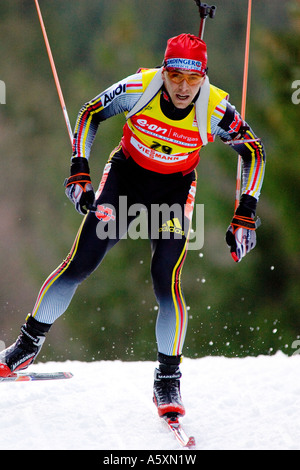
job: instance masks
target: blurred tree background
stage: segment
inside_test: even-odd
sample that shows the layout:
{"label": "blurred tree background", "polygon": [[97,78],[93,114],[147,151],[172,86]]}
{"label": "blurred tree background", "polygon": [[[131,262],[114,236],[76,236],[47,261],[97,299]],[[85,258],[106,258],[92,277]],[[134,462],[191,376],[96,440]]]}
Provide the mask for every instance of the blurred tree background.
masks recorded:
{"label": "blurred tree background", "polygon": [[[299,153],[300,105],[292,102],[292,84],[300,78],[300,1],[254,0],[253,7],[248,92],[246,118],[265,144],[267,155],[267,170],[258,212],[262,220],[256,249],[239,264],[233,263],[223,238],[233,213],[237,157],[234,151],[219,141],[203,150],[198,172],[197,202],[205,207],[204,246],[200,251],[189,250],[183,273],[182,282],[189,310],[189,325],[184,354],[191,358],[212,355],[238,356],[272,354],[279,350],[293,355],[292,343],[300,337],[299,298],[299,234],[300,162]],[[25,317],[32,309],[40,287],[47,276],[66,257],[82,219],[64,196],[63,180],[69,175],[70,144],[54,83],[33,0],[0,0],[0,79],[6,83],[6,104],[0,104],[0,152],[1,156],[0,191],[0,258],[1,272],[0,295],[0,338],[7,346],[14,340]],[[193,0],[39,0],[72,126],[81,105],[118,80],[135,72],[140,66],[151,67],[161,63],[168,38],[183,32],[198,33],[199,21],[197,8]],[[40,360],[104,360],[156,360],[155,324],[157,309],[150,278],[150,249],[148,241],[128,239],[120,242],[108,255],[98,270],[78,290],[68,310],[53,326],[40,356]],[[230,92],[230,101],[240,110],[247,10],[247,0],[216,0],[217,12],[215,19],[206,22],[205,39],[208,45],[210,82]],[[93,149],[90,162],[92,177],[96,188],[109,153],[120,140],[124,117],[118,116],[101,124]]]}

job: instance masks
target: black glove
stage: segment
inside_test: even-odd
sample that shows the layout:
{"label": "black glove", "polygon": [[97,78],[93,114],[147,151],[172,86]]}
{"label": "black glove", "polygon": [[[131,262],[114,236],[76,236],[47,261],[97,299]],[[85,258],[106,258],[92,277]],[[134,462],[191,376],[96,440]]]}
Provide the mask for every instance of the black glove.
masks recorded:
{"label": "black glove", "polygon": [[231,256],[235,262],[240,262],[242,258],[256,246],[256,234],[255,230],[259,227],[261,223],[258,217],[256,221],[254,220],[257,200],[251,196],[245,195],[241,198],[239,207],[238,207],[229,227],[228,228],[226,234],[226,242],[230,248]]}
{"label": "black glove", "polygon": [[85,215],[88,209],[93,209],[93,205],[95,197],[94,189],[91,183],[90,172],[87,158],[79,157],[75,157],[71,159],[71,163],[70,177],[65,180],[64,186],[66,187],[65,192],[67,196],[70,200],[75,206],[76,210],[81,214]]}

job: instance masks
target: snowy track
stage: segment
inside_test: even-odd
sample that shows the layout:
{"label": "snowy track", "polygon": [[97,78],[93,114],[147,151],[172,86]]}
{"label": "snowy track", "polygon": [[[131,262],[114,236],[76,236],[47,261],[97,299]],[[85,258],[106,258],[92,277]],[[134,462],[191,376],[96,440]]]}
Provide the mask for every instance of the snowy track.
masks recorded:
{"label": "snowy track", "polygon": [[[64,381],[4,383],[0,384],[0,450],[34,449],[39,450],[157,450],[161,451],[180,450],[178,444],[158,418],[152,400],[153,375],[155,364],[150,362],[138,362],[104,361],[91,363],[69,362],[38,364],[31,367],[31,371],[71,371],[75,375],[72,379]],[[300,450],[300,381],[299,376],[300,356],[288,357],[281,353],[271,357],[261,356],[256,358],[234,359],[219,357],[210,357],[199,359],[184,359],[182,366],[182,393],[187,412],[183,422],[186,432],[195,436],[198,450],[258,450]]]}

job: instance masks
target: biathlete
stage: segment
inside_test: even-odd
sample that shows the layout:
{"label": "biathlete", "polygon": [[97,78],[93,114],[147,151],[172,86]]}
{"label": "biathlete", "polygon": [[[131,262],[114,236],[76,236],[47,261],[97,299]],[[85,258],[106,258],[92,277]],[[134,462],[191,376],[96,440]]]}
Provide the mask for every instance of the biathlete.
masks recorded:
{"label": "biathlete", "polygon": [[[182,34],[168,40],[162,68],[143,69],[113,85],[84,105],[79,112],[75,127],[70,176],[65,182],[67,196],[84,217],[69,255],[46,280],[39,293],[34,308],[27,318],[15,343],[0,354],[0,376],[7,376],[32,364],[41,349],[51,325],[66,311],[77,288],[100,264],[107,252],[121,239],[138,213],[126,216],[126,223],[119,224],[121,206],[120,197],[127,197],[127,205],[147,209],[150,244],[152,249],[151,270],[153,286],[159,307],[156,325],[158,361],[154,377],[154,400],[160,416],[170,413],[185,414],[180,392],[180,365],[188,321],[187,309],[180,281],[188,243],[197,183],[195,169],[199,162],[199,150],[218,136],[225,142],[232,142],[232,148],[243,158],[243,180],[240,202],[225,236],[234,262],[239,262],[256,244],[256,225],[254,219],[264,177],[265,153],[262,143],[228,100],[228,93],[210,84],[207,74],[207,50],[205,42],[192,34]],[[98,190],[94,193],[88,163],[93,142],[100,122],[120,113],[125,113],[126,119],[120,144],[112,152],[105,166]],[[161,206],[163,204],[171,209],[161,214],[157,230],[153,228],[153,205]],[[174,206],[178,209],[175,215],[172,211]]]}

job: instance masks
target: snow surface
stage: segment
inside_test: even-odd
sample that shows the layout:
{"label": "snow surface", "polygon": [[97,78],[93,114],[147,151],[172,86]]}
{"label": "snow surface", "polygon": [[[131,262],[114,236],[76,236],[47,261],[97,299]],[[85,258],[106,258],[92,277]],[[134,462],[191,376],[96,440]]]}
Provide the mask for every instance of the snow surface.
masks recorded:
{"label": "snow surface", "polygon": [[[0,383],[0,450],[141,450],[168,451],[181,450],[180,446],[158,417],[152,398],[153,372],[156,364],[151,362],[135,362],[105,361],[85,363],[76,361],[41,363],[31,366],[31,371],[71,371],[74,375],[73,379],[47,382],[30,382]],[[187,412],[182,421],[187,433],[195,436],[198,450],[300,450],[300,382],[299,377],[300,355],[289,357],[280,352],[273,356],[239,358],[209,357],[198,359],[184,359],[181,368],[183,375],[181,382],[182,394]]]}

